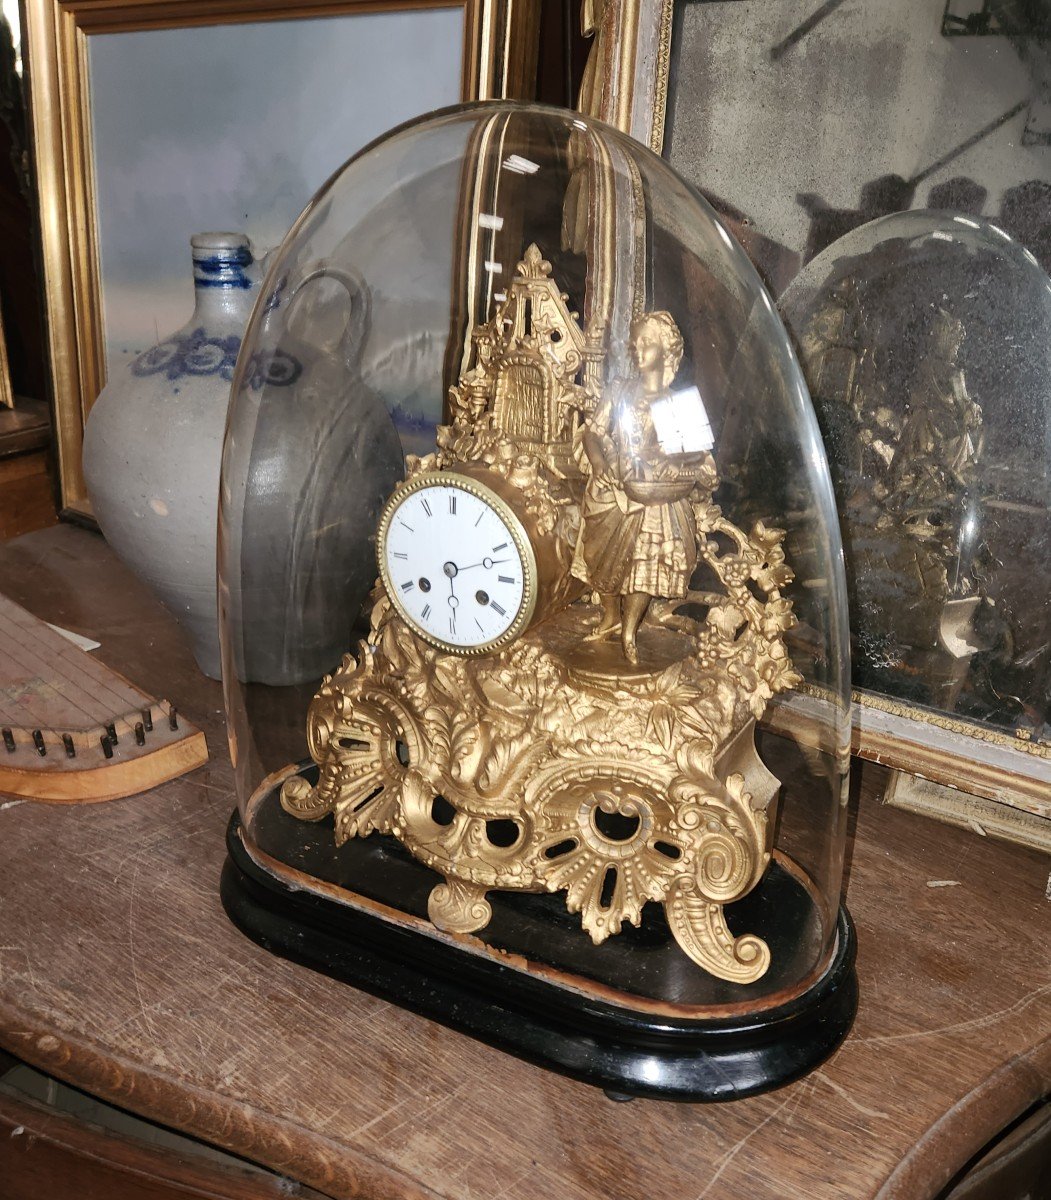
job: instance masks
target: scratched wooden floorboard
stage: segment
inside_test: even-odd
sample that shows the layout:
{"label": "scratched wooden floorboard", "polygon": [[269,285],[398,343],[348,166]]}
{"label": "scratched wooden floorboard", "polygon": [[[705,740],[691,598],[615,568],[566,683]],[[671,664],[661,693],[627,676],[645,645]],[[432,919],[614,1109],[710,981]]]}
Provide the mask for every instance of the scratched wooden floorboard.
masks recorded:
{"label": "scratched wooden floorboard", "polygon": [[[86,1089],[296,1176],[333,1196],[448,1197],[457,1200],[652,1200],[656,1197],[689,1200],[836,1200],[856,1196],[919,1197],[931,1192],[1031,1099],[1051,1091],[1051,906],[1045,896],[1051,860],[877,805],[880,772],[867,768],[847,896],[859,928],[862,1003],[855,1031],[832,1060],[807,1080],[772,1095],[721,1107],[612,1103],[591,1089],[541,1071],[370,997],[268,956],[232,929],[217,902],[225,823],[234,801],[217,685],[198,676],[173,625],[91,534],[61,526],[0,547],[0,587],[41,616],[102,640],[101,657],[151,693],[168,695],[209,736],[210,764],[146,796],[69,810],[16,802],[0,812],[0,1045]],[[926,881],[949,879],[960,886],[928,889]]]}

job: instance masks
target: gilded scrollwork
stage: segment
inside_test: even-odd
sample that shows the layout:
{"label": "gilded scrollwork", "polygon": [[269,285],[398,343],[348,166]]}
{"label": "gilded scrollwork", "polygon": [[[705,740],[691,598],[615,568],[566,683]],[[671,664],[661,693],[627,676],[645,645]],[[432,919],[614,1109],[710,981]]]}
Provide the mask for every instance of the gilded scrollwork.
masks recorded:
{"label": "gilded scrollwork", "polygon": [[698,965],[719,977],[739,983],[752,983],[767,971],[770,961],[770,949],[759,937],[746,934],[735,938],[727,927],[722,905],[707,898],[692,879],[678,881],[664,906],[671,930],[682,950]]}
{"label": "gilded scrollwork", "polygon": [[[616,446],[602,398],[594,340],[583,337],[535,247],[520,266],[517,287],[475,337],[477,362],[454,390],[451,423],[440,431],[436,454],[409,463],[410,476],[423,471],[485,471],[541,536],[553,539],[560,580],[543,618],[496,652],[471,656],[448,653],[417,634],[377,588],[368,638],[321,687],[310,709],[308,741],[320,773],[314,788],[293,777],[281,792],[285,810],[306,820],[334,814],[337,841],[376,833],[392,835],[443,879],[432,891],[427,911],[436,927],[462,935],[484,927],[491,917],[489,890],[561,893],[594,943],[640,923],[646,903],[661,904],[678,945],[700,967],[722,978],[748,983],[766,971],[770,952],[758,937],[732,938],[722,908],[749,892],[766,871],[777,783],[756,756],[753,728],[771,696],[798,683],[783,637],[795,620],[782,591],[793,578],[782,549],[782,531],[760,522],[742,531],[711,500],[719,478],[710,450],[693,448],[672,457],[671,476],[661,469],[651,417],[653,404],[665,399],[678,362],[668,362],[663,343],[639,363],[653,378],[643,389],[627,381],[642,455]],[[605,593],[597,585],[598,555],[583,550],[596,535],[593,499],[599,470],[620,514],[646,508],[609,578],[621,570],[631,587]],[[669,315],[640,322],[647,337],[679,337]],[[673,523],[689,570],[677,574],[678,552],[657,537]],[[644,598],[629,612],[620,599],[638,594]],[[638,547],[653,544],[653,562],[642,561]],[[703,571],[703,588],[689,582]]]}

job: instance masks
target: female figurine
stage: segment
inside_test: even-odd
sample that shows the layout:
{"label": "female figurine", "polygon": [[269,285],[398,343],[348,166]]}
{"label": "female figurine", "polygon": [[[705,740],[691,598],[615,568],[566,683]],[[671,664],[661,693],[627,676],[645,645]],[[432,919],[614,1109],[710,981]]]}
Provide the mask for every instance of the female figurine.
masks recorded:
{"label": "female figurine", "polygon": [[637,374],[622,387],[605,394],[583,428],[583,447],[590,469],[582,505],[582,521],[572,571],[599,594],[602,612],[599,623],[587,640],[600,640],[620,632],[624,656],[633,665],[638,665],[637,632],[652,597],[673,598],[685,595],[698,558],[697,527],[690,496],[705,470],[708,454],[675,452],[662,445],[654,420],[654,407],[661,402],[675,404],[669,390],[681,362],[684,342],[672,316],[666,312],[651,312],[637,318],[631,328],[631,348]]}

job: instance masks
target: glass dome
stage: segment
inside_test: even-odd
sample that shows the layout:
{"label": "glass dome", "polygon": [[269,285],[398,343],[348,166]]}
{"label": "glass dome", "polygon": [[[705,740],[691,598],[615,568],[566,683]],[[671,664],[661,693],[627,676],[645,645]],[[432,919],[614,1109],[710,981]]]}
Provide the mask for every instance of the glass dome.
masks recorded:
{"label": "glass dome", "polygon": [[222,465],[220,591],[226,696],[244,847],[259,868],[317,895],[395,908],[413,928],[606,997],[701,1018],[781,1007],[820,981],[842,944],[840,905],[849,733],[846,589],[831,481],[806,387],[781,321],[747,258],[708,205],[654,153],[604,125],[561,110],[507,104],[458,107],[395,130],[349,161],[317,194],[275,255],[244,341],[234,382]]}
{"label": "glass dome", "polygon": [[1051,751],[1051,526],[1051,281],[1034,256],[993,223],[968,215],[921,210],[889,216],[854,229],[813,260],[783,297],[782,312],[797,340],[830,457],[844,527],[850,580],[854,682],[867,690],[998,730]]}

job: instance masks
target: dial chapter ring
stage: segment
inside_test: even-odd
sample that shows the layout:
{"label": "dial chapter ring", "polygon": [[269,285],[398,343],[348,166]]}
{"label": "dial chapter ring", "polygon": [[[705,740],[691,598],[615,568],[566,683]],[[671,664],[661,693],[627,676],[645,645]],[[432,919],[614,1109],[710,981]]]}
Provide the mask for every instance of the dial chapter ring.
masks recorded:
{"label": "dial chapter ring", "polygon": [[[391,495],[382,511],[377,532],[377,563],[382,584],[391,604],[413,633],[429,644],[447,653],[467,657],[496,651],[511,643],[526,629],[533,617],[538,597],[538,571],[535,551],[523,524],[509,503],[485,484],[455,471],[424,471],[400,484]],[[521,560],[523,572],[522,600],[512,622],[496,637],[478,643],[460,644],[447,641],[421,625],[402,601],[391,575],[387,559],[387,544],[391,525],[404,503],[414,495],[430,488],[453,488],[475,497],[494,512],[512,540]]]}

